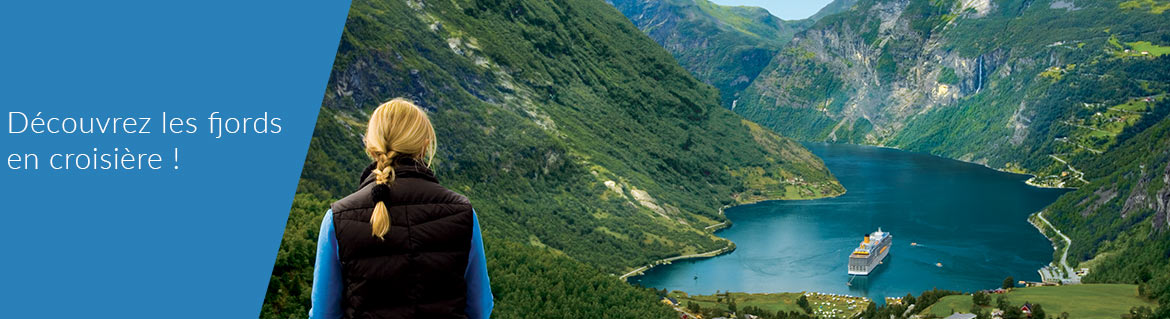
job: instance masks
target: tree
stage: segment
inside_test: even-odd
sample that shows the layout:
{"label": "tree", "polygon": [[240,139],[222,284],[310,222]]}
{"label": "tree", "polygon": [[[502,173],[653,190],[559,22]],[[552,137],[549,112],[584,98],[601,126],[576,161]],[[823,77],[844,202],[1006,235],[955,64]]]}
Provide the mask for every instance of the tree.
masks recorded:
{"label": "tree", "polygon": [[806,297],[807,296],[802,295],[797,299],[797,304],[800,308],[804,309],[806,313],[812,313],[812,310],[810,305]]}
{"label": "tree", "polygon": [[1008,301],[1007,296],[1003,294],[1001,294],[996,298],[997,300],[997,307],[1002,310],[1005,311],[1012,307]]}
{"label": "tree", "polygon": [[700,305],[692,301],[688,301],[687,304],[687,308],[690,312],[694,313],[698,313],[702,310],[701,309]]}
{"label": "tree", "polygon": [[1014,307],[1010,307],[1006,309],[1001,308],[1004,312],[1003,319],[1023,319],[1024,316],[1020,308]]}
{"label": "tree", "polygon": [[870,302],[867,306],[866,310],[864,310],[861,317],[866,318],[876,318],[878,310],[874,302]]}
{"label": "tree", "polygon": [[1135,319],[1143,319],[1154,318],[1153,313],[1150,308],[1143,306],[1136,307],[1132,307],[1130,310],[1130,318]]}
{"label": "tree", "polygon": [[1005,289],[1009,289],[1014,287],[1015,286],[1015,282],[1013,277],[1011,276],[1007,276],[1003,282],[1002,288]]}
{"label": "tree", "polygon": [[1069,313],[1067,312],[1061,312],[1060,317],[1062,319],[1068,319],[1069,317]]}
{"label": "tree", "polygon": [[981,306],[989,306],[991,301],[991,297],[988,293],[980,291],[972,295],[973,304]]}
{"label": "tree", "polygon": [[1040,304],[1033,304],[1031,309],[1032,313],[1032,318],[1035,319],[1045,319],[1046,315]]}
{"label": "tree", "polygon": [[908,293],[903,299],[903,304],[908,305],[915,304],[916,302],[916,300],[912,294]]}

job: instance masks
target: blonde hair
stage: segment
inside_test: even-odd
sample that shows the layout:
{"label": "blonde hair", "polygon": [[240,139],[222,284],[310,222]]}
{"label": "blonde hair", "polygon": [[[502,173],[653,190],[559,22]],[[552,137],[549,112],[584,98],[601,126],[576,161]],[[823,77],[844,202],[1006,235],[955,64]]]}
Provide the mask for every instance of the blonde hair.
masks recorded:
{"label": "blonde hair", "polygon": [[[408,156],[424,162],[429,166],[434,156],[437,144],[435,132],[425,111],[409,101],[401,98],[397,98],[380,105],[371,114],[364,140],[366,154],[377,163],[372,173],[376,178],[376,183],[390,186],[396,179],[393,164],[395,157]],[[381,198],[375,198],[376,204],[370,219],[373,235],[383,240],[390,227],[390,218],[386,205]]]}

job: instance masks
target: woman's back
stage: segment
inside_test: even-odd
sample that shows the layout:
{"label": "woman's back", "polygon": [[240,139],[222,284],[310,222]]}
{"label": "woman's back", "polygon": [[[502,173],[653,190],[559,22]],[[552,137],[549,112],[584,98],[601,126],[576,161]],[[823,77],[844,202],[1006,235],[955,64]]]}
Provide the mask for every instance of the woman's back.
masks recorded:
{"label": "woman's back", "polygon": [[435,132],[425,112],[409,101],[395,98],[373,110],[364,139],[366,153],[374,161],[362,174],[359,189],[352,194],[334,203],[322,221],[318,244],[310,318],[488,318],[493,304],[478,222],[468,198],[440,186],[429,166],[437,148]]}
{"label": "woman's back", "polygon": [[468,263],[473,224],[472,207],[467,198],[440,186],[430,170],[410,157],[396,160],[394,167],[397,177],[385,200],[391,223],[390,229],[382,239],[371,236],[371,217],[375,204],[373,197],[374,177],[363,173],[363,181],[359,190],[332,205],[333,220],[345,289],[343,295],[346,317],[361,318],[365,313],[381,318],[462,318],[466,302],[466,284],[464,278]]}

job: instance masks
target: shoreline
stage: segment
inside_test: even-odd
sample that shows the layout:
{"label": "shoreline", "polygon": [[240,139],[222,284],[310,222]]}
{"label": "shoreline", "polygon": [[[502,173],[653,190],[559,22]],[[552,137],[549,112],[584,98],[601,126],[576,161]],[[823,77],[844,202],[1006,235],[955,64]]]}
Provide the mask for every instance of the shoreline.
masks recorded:
{"label": "shoreline", "polygon": [[[732,252],[736,249],[736,244],[732,241],[728,239],[716,236],[717,238],[722,239],[728,244],[718,249],[701,253],[671,257],[657,260],[637,268],[618,277],[622,281],[628,283],[628,278],[642,275],[649,270],[660,265],[667,265],[675,261],[692,259],[709,258],[715,257]],[[789,199],[764,199],[724,205],[718,209],[717,215],[725,216],[725,209],[738,206],[757,204],[770,201],[790,201],[813,200],[838,197],[845,194],[849,191],[847,189],[838,194],[813,198]],[[707,226],[702,230],[707,231],[714,227],[714,229],[710,231],[712,235],[720,230],[728,228],[732,226],[730,219],[721,223]]]}
{"label": "shoreline", "polygon": [[1011,171],[1003,168],[998,168],[992,167],[986,164],[973,161],[956,158],[952,158],[940,155],[925,152],[921,152],[904,149],[894,146],[870,144],[841,143],[829,142],[797,141],[804,143],[812,143],[835,144],[850,145],[865,146],[902,151],[932,156],[940,158],[962,162],[977,165],[999,172],[1026,176],[1030,177],[1023,182],[1027,185],[1039,188],[1062,189],[1073,190],[1078,189],[1075,187],[1052,186],[1031,182],[1035,179],[1041,177],[1032,173]]}

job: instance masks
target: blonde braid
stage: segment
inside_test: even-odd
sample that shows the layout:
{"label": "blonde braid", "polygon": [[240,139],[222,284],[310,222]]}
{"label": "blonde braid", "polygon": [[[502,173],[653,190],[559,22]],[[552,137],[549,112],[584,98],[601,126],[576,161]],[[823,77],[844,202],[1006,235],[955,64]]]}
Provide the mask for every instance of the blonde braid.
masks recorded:
{"label": "blonde braid", "polygon": [[[383,187],[382,185],[388,186],[393,183],[396,178],[393,163],[393,159],[397,152],[390,151],[388,152],[376,152],[376,169],[371,173],[375,174],[376,183],[375,187]],[[382,240],[390,228],[391,222],[385,202],[386,198],[374,198],[375,202],[375,207],[370,219],[372,234]]]}

